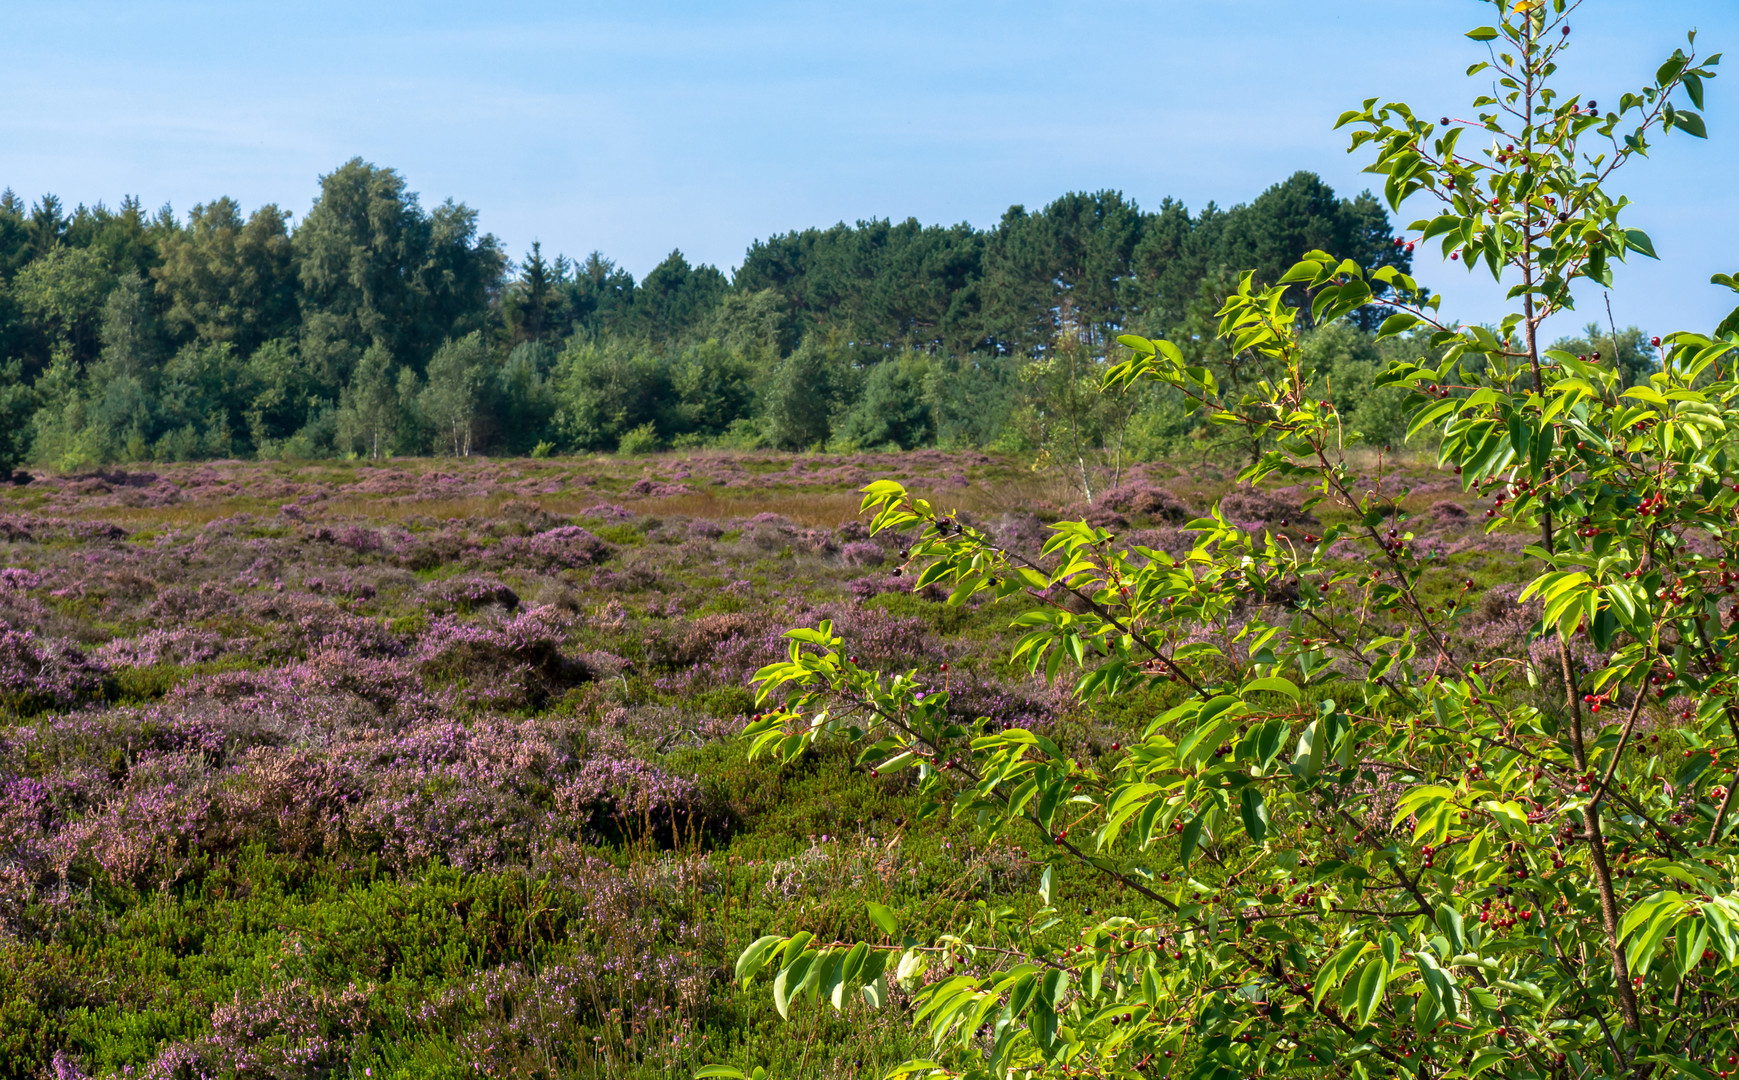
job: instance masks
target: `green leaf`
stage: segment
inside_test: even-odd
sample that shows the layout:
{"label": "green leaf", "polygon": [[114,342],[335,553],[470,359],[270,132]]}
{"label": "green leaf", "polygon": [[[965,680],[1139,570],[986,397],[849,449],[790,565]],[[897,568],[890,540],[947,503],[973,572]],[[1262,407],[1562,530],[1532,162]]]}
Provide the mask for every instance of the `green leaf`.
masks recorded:
{"label": "green leaf", "polygon": [[1178,747],[1178,755],[1180,763],[1189,764],[1204,756],[1217,746],[1224,734],[1233,729],[1233,725],[1222,722],[1209,722],[1201,725],[1181,741]]}
{"label": "green leaf", "polygon": [[1327,994],[1339,986],[1355,963],[1374,947],[1362,936],[1347,944],[1319,969],[1316,980],[1313,1007],[1319,1006]]}
{"label": "green leaf", "polygon": [[1453,1019],[1460,1010],[1451,977],[1439,964],[1435,955],[1427,949],[1421,949],[1412,954],[1420,974],[1427,996],[1431,998],[1443,1015]]}
{"label": "green leaf", "polygon": [[1658,258],[1651,240],[1642,230],[1626,229],[1624,233],[1626,246],[1630,249],[1637,251],[1652,259]]}
{"label": "green leaf", "polygon": [[[788,987],[791,982],[792,968],[785,968],[776,975],[773,983],[772,994],[775,1007],[783,1019],[789,1019],[790,998],[788,992]],[[803,972],[807,971],[806,965]]]}
{"label": "green leaf", "polygon": [[735,967],[735,978],[738,983],[745,985],[766,963],[774,946],[784,939],[780,935],[766,935],[756,940],[740,954]]}
{"label": "green leaf", "polygon": [[[1238,699],[1230,695],[1221,695],[1213,698],[1202,705],[1197,715],[1198,722],[1204,724],[1223,713],[1243,704]],[[1239,709],[1232,715],[1237,715],[1244,710]]]}
{"label": "green leaf", "polygon": [[1675,931],[1674,961],[1681,978],[1687,975],[1698,965],[1709,942],[1709,926],[1703,919],[1694,917],[1678,925]]}
{"label": "green leaf", "polygon": [[1465,949],[1465,932],[1462,918],[1459,912],[1447,904],[1440,904],[1436,910],[1436,922],[1450,942],[1455,952],[1460,953]]}
{"label": "green leaf", "polygon": [[1292,773],[1309,778],[1320,771],[1323,748],[1319,740],[1318,723],[1312,723],[1301,732],[1295,752]]}
{"label": "green leaf", "polygon": [[1683,130],[1694,137],[1706,139],[1707,135],[1704,119],[1697,113],[1686,110],[1680,110],[1673,115],[1673,126]]}
{"label": "green leaf", "polygon": [[1358,1005],[1360,1026],[1368,1025],[1384,1000],[1388,975],[1387,962],[1381,959],[1374,959],[1365,968],[1359,980],[1357,1001]]}
{"label": "green leaf", "polygon": [[868,944],[860,941],[845,955],[837,974],[837,978],[830,987],[830,1001],[836,1011],[843,1009],[843,997],[845,988],[858,981],[870,952]]}
{"label": "green leaf", "polygon": [[814,936],[812,932],[806,931],[801,931],[788,940],[781,954],[781,966],[789,968],[807,946]]}
{"label": "green leaf", "polygon": [[812,984],[832,1000],[837,1009],[839,1005],[845,967],[849,954],[845,949],[830,949],[821,956],[821,962],[812,969],[810,975],[798,985],[798,989],[791,992],[793,996]]}
{"label": "green leaf", "polygon": [[1494,40],[1500,35],[1494,27],[1488,26],[1481,26],[1467,33],[1466,37],[1479,42]]}
{"label": "green leaf", "polygon": [[1683,789],[1691,787],[1707,769],[1714,759],[1708,754],[1699,752],[1694,754],[1680,770],[1675,777],[1674,783],[1675,787]]}
{"label": "green leaf", "polygon": [[1402,333],[1410,329],[1421,321],[1418,316],[1405,312],[1398,312],[1387,317],[1379,327],[1377,334],[1379,340]]}
{"label": "green leaf", "polygon": [[1181,833],[1181,839],[1180,864],[1187,865],[1199,841],[1203,826],[1202,818],[1198,816],[1187,822]]}
{"label": "green leaf", "polygon": [[1677,1073],[1699,1080],[1716,1080],[1714,1073],[1703,1065],[1688,1059],[1674,1055],[1667,1054],[1662,1056],[1662,1060],[1670,1064]]}
{"label": "green leaf", "polygon": [[1519,803],[1511,801],[1486,800],[1480,805],[1495,819],[1518,830],[1526,829],[1528,825],[1526,811]]}
{"label": "green leaf", "polygon": [[1151,1008],[1159,1008],[1163,1001],[1163,995],[1157,973],[1154,968],[1148,967],[1143,974],[1141,982],[1141,988],[1142,1000]]}
{"label": "green leaf", "polygon": [[747,1080],[747,1074],[736,1068],[722,1065],[708,1065],[697,1070],[694,1075],[697,1080],[706,1080],[706,1078],[731,1078],[731,1080]]}
{"label": "green leaf", "polygon": [[1680,917],[1676,907],[1657,910],[1637,934],[1632,937],[1626,950],[1626,963],[1632,973],[1644,976],[1664,940]]}
{"label": "green leaf", "polygon": [[1244,788],[1240,795],[1242,818],[1247,831],[1253,840],[1259,843],[1265,838],[1269,823],[1269,813],[1261,794],[1253,784]]}
{"label": "green leaf", "polygon": [[887,1000],[887,986],[885,977],[879,976],[866,984],[860,990],[866,1003],[872,1008],[881,1008]]}
{"label": "green leaf", "polygon": [[1683,84],[1694,106],[1699,110],[1704,108],[1704,92],[1702,76],[1694,72],[1687,72],[1683,78]]}
{"label": "green leaf", "polygon": [[890,907],[871,901],[866,903],[869,915],[876,926],[891,938],[898,938],[900,930],[900,924]]}
{"label": "green leaf", "polygon": [[1663,892],[1654,894],[1635,904],[1621,919],[1618,930],[1618,937],[1621,942],[1666,908],[1682,904],[1684,900],[1683,894],[1675,892]]}
{"label": "green leaf", "polygon": [[1258,691],[1272,691],[1286,694],[1295,701],[1300,700],[1303,692],[1290,680],[1283,677],[1268,677],[1255,680],[1245,686],[1243,690],[1247,693]]}
{"label": "green leaf", "polygon": [[1424,407],[1412,420],[1403,439],[1409,441],[1419,432],[1462,408],[1462,401],[1455,398],[1448,398]]}

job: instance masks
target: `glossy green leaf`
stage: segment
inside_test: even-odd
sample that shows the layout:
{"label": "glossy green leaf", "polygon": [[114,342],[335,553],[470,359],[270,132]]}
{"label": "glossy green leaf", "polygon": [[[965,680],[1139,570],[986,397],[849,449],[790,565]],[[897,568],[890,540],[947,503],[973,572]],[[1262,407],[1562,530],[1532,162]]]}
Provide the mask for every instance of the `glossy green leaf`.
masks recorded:
{"label": "glossy green leaf", "polygon": [[887,935],[891,938],[898,938],[900,931],[900,924],[892,909],[887,906],[868,900],[866,907],[873,923]]}

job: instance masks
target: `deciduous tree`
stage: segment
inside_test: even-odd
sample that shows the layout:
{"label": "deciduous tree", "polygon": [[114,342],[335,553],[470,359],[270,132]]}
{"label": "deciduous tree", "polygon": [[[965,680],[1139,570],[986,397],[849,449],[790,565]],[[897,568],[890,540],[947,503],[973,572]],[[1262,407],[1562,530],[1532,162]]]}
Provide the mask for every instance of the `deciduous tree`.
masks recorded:
{"label": "deciduous tree", "polygon": [[[896,1070],[913,1076],[1464,1077],[1714,1077],[1735,1071],[1734,1002],[1739,996],[1739,661],[1732,595],[1739,573],[1739,444],[1727,417],[1739,402],[1739,314],[1714,335],[1680,331],[1652,341],[1661,369],[1633,387],[1611,363],[1544,347],[1541,323],[1573,307],[1572,283],[1612,284],[1614,263],[1653,244],[1622,221],[1612,175],[1669,131],[1703,136],[1703,93],[1716,61],[1682,49],[1605,110],[1555,84],[1573,1],[1503,2],[1471,37],[1491,50],[1470,72],[1497,85],[1459,120],[1373,99],[1343,116],[1394,205],[1429,204],[1408,232],[1513,286],[1497,331],[1440,319],[1439,300],[1402,272],[1314,251],[1267,283],[1247,273],[1220,309],[1219,332],[1234,352],[1262,355],[1275,374],[1234,397],[1173,343],[1130,335],[1111,384],[1155,381],[1191,398],[1218,423],[1259,428],[1266,448],[1239,479],[1304,485],[1325,525],[1281,523],[1255,534],[1213,512],[1185,558],[1127,544],[1083,522],[1061,522],[1038,560],[1016,553],[891,481],[865,489],[875,528],[916,535],[901,571],[962,601],[995,598],[1016,608],[1014,658],[1053,678],[1072,670],[1082,708],[1106,708],[1141,690],[1164,698],[1163,710],[1097,755],[1061,746],[1040,729],[966,722],[950,713],[947,680],[865,669],[830,624],[791,632],[789,657],[760,671],[763,709],[744,732],[755,752],[794,762],[818,739],[853,740],[872,776],[911,771],[932,805],[998,836],[1030,836],[1041,852],[1037,911],[980,909],[965,927],[931,939],[909,936],[891,911],[870,904],[863,940],[771,933],[742,953],[735,974],[746,982],[767,968],[781,1014],[819,998],[885,1003],[897,981],[933,1052]],[[1352,468],[1336,403],[1313,393],[1299,329],[1354,320],[1385,289],[1384,338],[1411,331],[1434,352],[1388,363],[1379,381],[1408,390],[1414,431],[1436,430],[1445,473],[1494,498],[1488,525],[1527,537],[1536,575],[1521,597],[1541,604],[1531,647],[1495,650],[1465,632],[1474,591],[1420,548],[1401,492]]]}

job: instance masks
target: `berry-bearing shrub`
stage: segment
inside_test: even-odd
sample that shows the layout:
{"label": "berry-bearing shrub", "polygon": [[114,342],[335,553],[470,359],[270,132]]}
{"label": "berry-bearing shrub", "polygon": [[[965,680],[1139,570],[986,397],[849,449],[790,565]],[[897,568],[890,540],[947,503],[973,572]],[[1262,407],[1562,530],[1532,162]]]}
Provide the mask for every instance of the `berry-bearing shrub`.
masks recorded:
{"label": "berry-bearing shrub", "polygon": [[[1489,53],[1470,70],[1494,86],[1464,117],[1422,118],[1406,105],[1372,101],[1340,118],[1383,178],[1389,204],[1429,203],[1409,235],[1507,283],[1516,309],[1492,329],[1441,322],[1438,301],[1405,275],[1313,253],[1273,284],[1243,279],[1220,313],[1219,334],[1269,374],[1233,396],[1170,343],[1127,336],[1110,387],[1156,379],[1219,422],[1247,426],[1268,451],[1239,478],[1309,485],[1322,533],[1242,531],[1215,511],[1185,558],[1124,544],[1086,523],[1059,523],[1040,561],[1027,561],[890,482],[865,489],[875,529],[921,530],[907,563],[918,585],[947,584],[956,603],[985,593],[1018,609],[1013,655],[1052,676],[1074,669],[1083,709],[1162,685],[1178,703],[1099,759],[1068,753],[1034,730],[959,724],[916,677],[864,670],[830,627],[790,633],[790,658],[759,673],[768,711],[748,728],[755,752],[792,760],[817,739],[852,739],[877,775],[913,769],[924,792],[991,834],[1028,835],[1045,858],[1036,914],[982,909],[966,928],[931,941],[905,936],[893,911],[871,905],[876,935],[854,943],[783,934],[756,940],[737,963],[744,983],[766,969],[781,1013],[808,998],[897,1000],[934,1049],[903,1072],[931,1076],[1720,1077],[1739,1073],[1739,900],[1733,802],[1739,787],[1739,630],[1739,439],[1728,422],[1739,403],[1739,312],[1710,336],[1678,332],[1658,339],[1659,372],[1627,390],[1611,359],[1542,349],[1541,323],[1571,308],[1574,281],[1609,286],[1614,262],[1653,245],[1620,221],[1611,175],[1673,129],[1701,137],[1704,85],[1717,58],[1676,51],[1643,87],[1602,108],[1553,85],[1574,2],[1523,0],[1468,35]],[[1420,559],[1392,484],[1357,476],[1344,455],[1358,435],[1308,390],[1288,288],[1303,286],[1314,325],[1347,318],[1371,301],[1374,283],[1389,287],[1380,335],[1402,336],[1441,361],[1391,364],[1381,381],[1413,391],[1412,435],[1437,433],[1441,466],[1494,501],[1488,528],[1527,532],[1536,571],[1523,596],[1544,611],[1530,642],[1506,655],[1477,654],[1463,624],[1479,597],[1442,562]]]}

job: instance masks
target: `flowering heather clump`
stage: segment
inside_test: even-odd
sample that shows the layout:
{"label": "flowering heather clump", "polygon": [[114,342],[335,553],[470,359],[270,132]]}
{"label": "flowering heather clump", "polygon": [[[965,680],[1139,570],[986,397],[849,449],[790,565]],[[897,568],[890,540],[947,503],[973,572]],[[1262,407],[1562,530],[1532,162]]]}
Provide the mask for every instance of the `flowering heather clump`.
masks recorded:
{"label": "flowering heather clump", "polygon": [[0,627],[0,707],[27,714],[53,708],[68,708],[97,699],[101,695],[104,667],[66,641],[43,641],[32,632]]}
{"label": "flowering heather clump", "polygon": [[866,666],[897,670],[912,667],[925,667],[930,658],[941,658],[940,648],[925,620],[914,617],[895,616],[874,608],[842,604],[827,606],[794,621],[794,625],[815,626],[823,618],[832,620],[835,633],[846,641],[848,649]]}
{"label": "flowering heather clump", "polygon": [[563,652],[560,636],[561,619],[548,608],[536,608],[507,623],[474,623],[443,616],[432,621],[411,657],[428,680],[461,692],[475,703],[498,708],[536,708],[571,687],[594,677],[582,663]]}
{"label": "flowering heather clump", "polygon": [[1173,524],[1180,524],[1199,516],[1167,489],[1147,484],[1128,484],[1107,491],[1098,499],[1102,505],[1134,516],[1154,519]]}
{"label": "flowering heather clump", "polygon": [[1037,516],[1031,513],[1005,513],[986,525],[984,531],[996,538],[997,542],[1007,549],[1028,558],[1036,558],[1053,533]]}
{"label": "flowering heather clump", "polygon": [[142,1080],[182,1080],[187,1077],[262,1077],[326,1075],[340,1068],[347,1059],[354,1037],[364,1029],[368,993],[353,985],[336,994],[315,990],[297,979],[250,1000],[237,999],[214,1006],[210,1034],[166,1047],[137,1076]]}
{"label": "flowering heather clump", "polygon": [[839,558],[844,565],[854,567],[869,567],[878,566],[886,561],[886,554],[880,545],[864,541],[847,542],[839,548]]}
{"label": "flowering heather clump", "polygon": [[733,639],[760,635],[767,630],[763,620],[745,613],[725,613],[704,616],[661,631],[647,640],[647,657],[653,663],[676,668],[688,668],[704,663],[716,655],[721,646]]}
{"label": "flowering heather clump", "polygon": [[776,551],[791,546],[799,531],[795,524],[783,516],[771,513],[763,513],[753,516],[745,525],[742,540],[764,551]]}
{"label": "flowering heather clump", "polygon": [[1179,528],[1168,527],[1133,529],[1121,539],[1133,547],[1143,547],[1156,551],[1163,551],[1177,559],[1185,557],[1192,548],[1198,538],[1197,534]]}
{"label": "flowering heather clump", "polygon": [[207,581],[194,588],[183,586],[169,586],[160,590],[145,609],[144,615],[153,620],[170,619],[180,621],[208,619],[235,612],[240,599],[236,593],[216,582]]}
{"label": "flowering heather clump", "polygon": [[407,569],[414,571],[430,570],[446,564],[464,561],[480,556],[483,550],[468,536],[457,530],[449,528],[432,533],[409,535],[402,538],[396,549],[399,563]]}
{"label": "flowering heather clump", "polygon": [[556,789],[557,806],[575,818],[590,821],[595,828],[619,827],[645,821],[655,825],[666,825],[677,819],[684,820],[699,808],[701,789],[692,779],[675,776],[652,764],[632,757],[589,756],[574,777]]}
{"label": "flowering heather clump", "polygon": [[631,494],[647,497],[671,497],[691,494],[692,490],[688,485],[679,483],[666,483],[643,477],[630,486],[628,490]]}
{"label": "flowering heather clump", "polygon": [[92,658],[105,668],[139,668],[163,664],[196,664],[215,660],[232,650],[232,643],[215,633],[199,629],[158,630],[153,629],[133,638],[116,638],[94,650]]}
{"label": "flowering heather clump", "polygon": [[869,575],[851,580],[848,584],[851,595],[860,602],[889,593],[903,593],[909,591],[911,586],[909,579],[885,574]]}
{"label": "flowering heather clump", "polygon": [[811,554],[824,555],[831,554],[838,550],[838,545],[830,531],[818,529],[801,529],[794,536],[794,546],[800,551]]}
{"label": "flowering heather clump", "polygon": [[42,583],[42,575],[20,567],[0,567],[0,593],[21,593],[39,587]]}
{"label": "flowering heather clump", "polygon": [[1537,599],[1523,605],[1516,602],[1521,586],[1502,584],[1485,591],[1467,617],[1470,639],[1476,645],[1495,653],[1517,648],[1538,625],[1543,606]]}
{"label": "flowering heather clump", "polygon": [[1440,500],[1430,507],[1428,513],[1432,523],[1442,526],[1452,526],[1464,523],[1469,519],[1469,511],[1460,504],[1452,500]]}
{"label": "flowering heather clump", "polygon": [[372,529],[352,525],[337,530],[332,537],[332,542],[348,549],[359,555],[368,555],[380,550],[383,544],[380,534]]}
{"label": "flowering heather clump", "polygon": [[511,611],[519,606],[520,596],[498,579],[480,576],[464,576],[430,583],[424,590],[430,601],[430,610],[453,609],[465,612],[488,607],[497,607]]}
{"label": "flowering heather clump", "polygon": [[1130,523],[1126,516],[1101,503],[1087,505],[1079,505],[1069,508],[1064,517],[1070,520],[1081,520],[1097,528],[1115,532],[1127,529]]}
{"label": "flowering heather clump", "polygon": [[304,655],[324,650],[339,649],[365,656],[380,657],[402,655],[403,645],[388,629],[373,619],[352,614],[331,601],[306,593],[281,593],[274,591],[252,598],[245,606],[246,613],[256,618],[284,626],[297,651]]}
{"label": "flowering heather clump", "polygon": [[1233,490],[1220,500],[1219,508],[1227,520],[1238,524],[1255,523],[1275,525],[1285,522],[1302,525],[1317,524],[1316,519],[1302,510],[1302,501],[1293,493],[1244,487]]}
{"label": "flowering heather clump", "polygon": [[413,727],[392,738],[357,746],[354,761],[367,777],[366,789],[346,815],[345,834],[364,849],[377,852],[392,866],[408,870],[435,858],[469,870],[499,865],[523,857],[535,838],[549,829],[548,813],[528,797],[530,788],[551,786],[557,762],[552,747],[524,726],[492,722],[467,727],[448,721]]}
{"label": "flowering heather clump", "polygon": [[582,511],[583,515],[594,517],[609,523],[621,523],[631,520],[635,517],[635,513],[616,504],[600,503],[589,507]]}
{"label": "flowering heather clump", "polygon": [[986,717],[997,728],[1022,727],[1041,729],[1052,723],[1070,709],[1072,702],[1066,687],[1034,680],[1033,684],[1010,686],[970,678],[949,682],[948,712],[965,720]]}
{"label": "flowering heather clump", "polygon": [[611,546],[580,526],[567,525],[554,528],[528,537],[509,537],[502,540],[490,553],[490,561],[495,564],[524,569],[548,570],[573,568],[597,564],[605,560],[613,550]]}
{"label": "flowering heather clump", "polygon": [[13,542],[40,542],[61,538],[88,541],[118,540],[129,535],[125,529],[114,523],[95,521],[72,521],[29,514],[0,514],[0,538]]}

